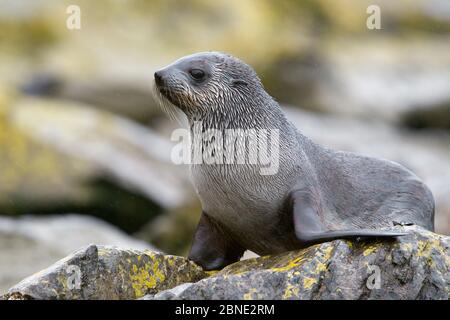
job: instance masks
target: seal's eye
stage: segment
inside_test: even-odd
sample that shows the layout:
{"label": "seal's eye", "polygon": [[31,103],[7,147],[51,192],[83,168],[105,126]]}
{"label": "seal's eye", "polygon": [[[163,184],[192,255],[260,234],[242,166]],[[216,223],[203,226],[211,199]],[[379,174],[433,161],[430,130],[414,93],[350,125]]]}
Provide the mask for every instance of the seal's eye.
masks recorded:
{"label": "seal's eye", "polygon": [[205,74],[202,70],[198,69],[191,69],[189,72],[192,77],[196,80],[202,80],[204,78]]}

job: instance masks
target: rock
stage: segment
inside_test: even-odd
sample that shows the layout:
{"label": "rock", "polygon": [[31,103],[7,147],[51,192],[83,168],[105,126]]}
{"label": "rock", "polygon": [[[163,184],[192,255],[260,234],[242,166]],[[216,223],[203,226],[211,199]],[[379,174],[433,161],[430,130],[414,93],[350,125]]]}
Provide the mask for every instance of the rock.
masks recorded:
{"label": "rock", "polygon": [[0,217],[0,293],[4,292],[13,285],[25,277],[42,269],[74,251],[91,243],[106,244],[128,248],[157,250],[147,242],[138,240],[133,238],[111,225],[94,217],[70,214],[64,215],[40,217],[34,216],[26,216],[19,218]]}
{"label": "rock", "polygon": [[450,100],[445,103],[422,107],[423,108],[418,108],[405,112],[402,117],[402,123],[408,127],[419,129],[429,128],[440,129],[450,129]]}
{"label": "rock", "polygon": [[[93,245],[71,255],[45,270],[24,280],[9,290],[6,298],[13,299],[163,299],[441,299],[446,300],[450,298],[450,239],[415,226],[397,227],[411,232],[406,236],[386,241],[357,241],[337,240],[312,246],[305,249],[241,261],[228,266],[220,271],[206,272],[184,258],[164,255],[148,251],[127,250],[111,247],[97,247]],[[72,270],[80,269],[82,275],[79,289],[70,290],[72,279],[66,270],[72,265]]]}
{"label": "rock", "polygon": [[174,166],[170,157],[172,146],[171,142],[161,137],[152,130],[127,119],[104,111],[96,110],[86,105],[65,101],[33,98],[25,99],[2,98],[0,93],[0,180],[0,213],[8,215],[17,215],[31,213],[46,213],[77,212],[95,215],[116,225],[129,232],[133,232],[164,210],[182,205],[192,197],[193,191],[188,181],[187,173],[183,168]]}
{"label": "rock", "polygon": [[43,73],[34,75],[24,84],[22,89],[25,94],[68,100],[84,103],[97,109],[104,110],[129,118],[142,123],[147,123],[151,120],[153,116],[161,114],[161,110],[154,98],[151,87],[151,82],[145,81],[130,80],[108,79],[102,78],[85,80],[81,79],[64,79],[53,74],[47,74]]}
{"label": "rock", "polygon": [[[313,246],[303,250],[289,252],[275,256],[267,256],[238,262],[225,268],[213,276],[192,284],[187,284],[156,294],[152,299],[438,299],[447,300],[450,296],[450,238],[441,236],[416,227],[408,227],[414,234],[403,237],[397,241],[353,242],[340,240]],[[380,270],[379,287],[371,281],[377,277],[373,270]]]}
{"label": "rock", "polygon": [[450,103],[450,57],[447,53],[450,49],[450,44],[448,34],[441,37],[417,38],[406,42],[400,41],[396,37],[368,38],[357,40],[353,38],[337,38],[318,44],[307,52],[281,56],[277,62],[268,65],[262,74],[263,81],[270,93],[282,103],[297,105],[306,109],[347,116],[384,120],[394,123],[401,123],[408,114],[417,110],[433,110],[441,105]]}
{"label": "rock", "polygon": [[7,299],[133,299],[140,298],[147,294],[169,289],[185,282],[197,281],[206,276],[201,268],[184,258],[173,256],[168,256],[152,251],[127,250],[109,246],[101,246],[92,245],[80,250],[50,267],[24,280],[9,290],[7,295]]}
{"label": "rock", "polygon": [[149,294],[143,297],[142,300],[170,300],[175,299],[183,292],[191,286],[194,284],[190,282],[188,282],[180,285],[171,289],[166,290],[154,295]]}
{"label": "rock", "polygon": [[170,156],[172,144],[148,129],[133,122],[110,113],[97,111],[81,104],[65,103],[42,99],[24,99],[14,106],[10,116],[15,126],[42,143],[50,145],[59,151],[72,157],[83,159],[119,183],[148,197],[164,208],[171,208],[182,204],[186,196],[183,185],[189,183],[183,180],[186,176],[172,164]]}

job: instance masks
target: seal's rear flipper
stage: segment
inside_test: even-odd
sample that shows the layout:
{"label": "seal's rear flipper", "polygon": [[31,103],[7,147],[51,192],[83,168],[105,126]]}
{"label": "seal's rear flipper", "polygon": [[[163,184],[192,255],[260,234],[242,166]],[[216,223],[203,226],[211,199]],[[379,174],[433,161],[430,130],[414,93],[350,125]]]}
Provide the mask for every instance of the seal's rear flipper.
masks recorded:
{"label": "seal's rear flipper", "polygon": [[367,229],[341,230],[330,230],[320,221],[320,205],[316,195],[309,190],[296,190],[290,193],[290,199],[295,231],[297,237],[303,244],[310,244],[323,242],[345,238],[374,237],[388,237],[390,238],[405,235],[409,233],[391,231]]}

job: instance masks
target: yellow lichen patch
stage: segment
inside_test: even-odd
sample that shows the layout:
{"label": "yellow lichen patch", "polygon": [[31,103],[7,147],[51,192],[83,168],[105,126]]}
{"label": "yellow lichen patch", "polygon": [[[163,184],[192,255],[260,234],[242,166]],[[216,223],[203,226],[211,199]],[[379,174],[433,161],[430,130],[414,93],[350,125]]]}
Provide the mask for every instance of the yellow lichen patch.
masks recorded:
{"label": "yellow lichen patch", "polygon": [[418,244],[418,250],[417,255],[423,257],[429,257],[430,254],[432,249],[434,249],[441,253],[441,254],[445,255],[445,251],[441,244],[441,242],[437,239],[431,239],[427,241],[419,241]]}
{"label": "yellow lichen patch", "polygon": [[153,264],[153,273],[155,277],[160,281],[158,282],[163,282],[165,280],[165,276],[163,272],[161,270],[159,266],[159,261],[157,261],[155,260]]}
{"label": "yellow lichen patch", "polygon": [[348,246],[349,248],[353,248],[353,242],[349,240],[344,240],[344,241]]}
{"label": "yellow lichen patch", "polygon": [[423,241],[422,240],[418,241],[418,248],[417,255],[419,256],[423,256],[426,248],[427,248],[427,241]]}
{"label": "yellow lichen patch", "polygon": [[169,265],[170,266],[174,266],[175,262],[175,258],[173,256],[169,256],[168,258],[167,256],[167,261]]}
{"label": "yellow lichen patch", "polygon": [[105,256],[109,254],[109,250],[108,250],[101,246],[97,246],[97,252],[99,257],[101,256]]}
{"label": "yellow lichen patch", "polygon": [[[150,263],[146,263],[143,265],[139,265],[133,264],[131,268],[131,272],[130,277],[135,294],[137,298],[143,296],[147,293],[149,289],[155,289],[157,286],[165,281],[166,277],[160,268],[160,262],[156,256],[152,255],[153,256],[149,258],[153,261]],[[142,255],[137,255],[135,259],[139,262],[143,259]]]}
{"label": "yellow lichen patch", "polygon": [[144,296],[147,291],[146,289],[153,288],[156,286],[156,280],[150,276],[149,272],[143,268],[139,268],[135,265],[133,265],[132,268],[132,273],[130,276],[130,278],[132,282],[132,286],[135,292],[136,299],[137,298]]}
{"label": "yellow lichen patch", "polygon": [[272,271],[278,272],[282,272],[290,270],[300,265],[303,260],[303,257],[299,257],[291,261],[287,261],[289,262],[284,266],[271,268]]}
{"label": "yellow lichen patch", "polygon": [[328,246],[323,250],[324,254],[324,261],[328,261],[331,257],[333,249],[333,246],[330,245]]}
{"label": "yellow lichen patch", "polygon": [[400,246],[401,249],[405,251],[412,251],[413,247],[414,246],[410,243],[401,243]]}
{"label": "yellow lichen patch", "polygon": [[319,259],[316,266],[313,271],[314,274],[318,274],[327,270],[327,263],[330,259],[332,254],[333,248],[332,246],[328,246],[324,249],[320,250],[316,253],[316,257],[317,255]]}
{"label": "yellow lichen patch", "polygon": [[252,300],[256,298],[255,295],[257,294],[257,290],[253,288],[251,289],[247,293],[243,295],[243,299],[246,300]]}
{"label": "yellow lichen patch", "polygon": [[317,265],[316,270],[315,268],[314,273],[319,273],[325,271],[326,271],[327,267],[326,264],[319,262]]}
{"label": "yellow lichen patch", "polygon": [[287,261],[284,265],[270,268],[270,270],[277,272],[281,272],[288,271],[303,264],[304,262],[308,260],[307,258],[317,254],[317,249],[320,248],[320,245],[315,245],[305,249],[299,251],[293,252],[294,256],[291,254],[287,256],[283,257],[283,261]]}
{"label": "yellow lichen patch", "polygon": [[283,299],[289,299],[293,297],[298,297],[299,293],[299,287],[295,286],[290,283],[288,283],[288,284],[283,295]]}
{"label": "yellow lichen patch", "polygon": [[446,253],[444,248],[439,238],[433,238],[435,239],[430,238],[430,240],[424,241],[422,240],[418,241],[418,245],[417,256],[425,258],[429,266],[432,267],[435,263],[432,258],[431,255],[433,249],[440,253],[442,256],[446,257],[445,260],[447,264],[450,264],[450,259]]}
{"label": "yellow lichen patch", "polygon": [[206,275],[209,277],[216,275],[220,270],[213,270],[209,271],[205,271]]}
{"label": "yellow lichen patch", "polygon": [[366,249],[363,251],[363,255],[366,256],[368,256],[376,251],[377,247],[376,245],[372,245],[370,246]]}
{"label": "yellow lichen patch", "polygon": [[317,283],[317,279],[309,277],[305,277],[307,278],[304,278],[303,283],[303,287],[306,289],[311,289],[312,286]]}
{"label": "yellow lichen patch", "polygon": [[63,287],[63,291],[67,291],[69,289],[68,286],[68,280],[67,278],[64,274],[57,277],[57,279],[58,283]]}

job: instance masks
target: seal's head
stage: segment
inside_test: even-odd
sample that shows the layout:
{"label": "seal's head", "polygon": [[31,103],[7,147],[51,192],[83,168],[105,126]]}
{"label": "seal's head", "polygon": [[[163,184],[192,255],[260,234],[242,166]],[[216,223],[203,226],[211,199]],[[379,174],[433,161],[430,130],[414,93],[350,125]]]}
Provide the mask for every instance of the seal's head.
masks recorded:
{"label": "seal's head", "polygon": [[166,67],[154,73],[156,90],[162,100],[167,100],[188,115],[197,113],[195,111],[210,111],[214,109],[237,105],[238,104],[249,100],[255,92],[264,92],[260,80],[252,68],[240,60],[230,55],[217,52],[203,52],[184,57],[178,60]]}

